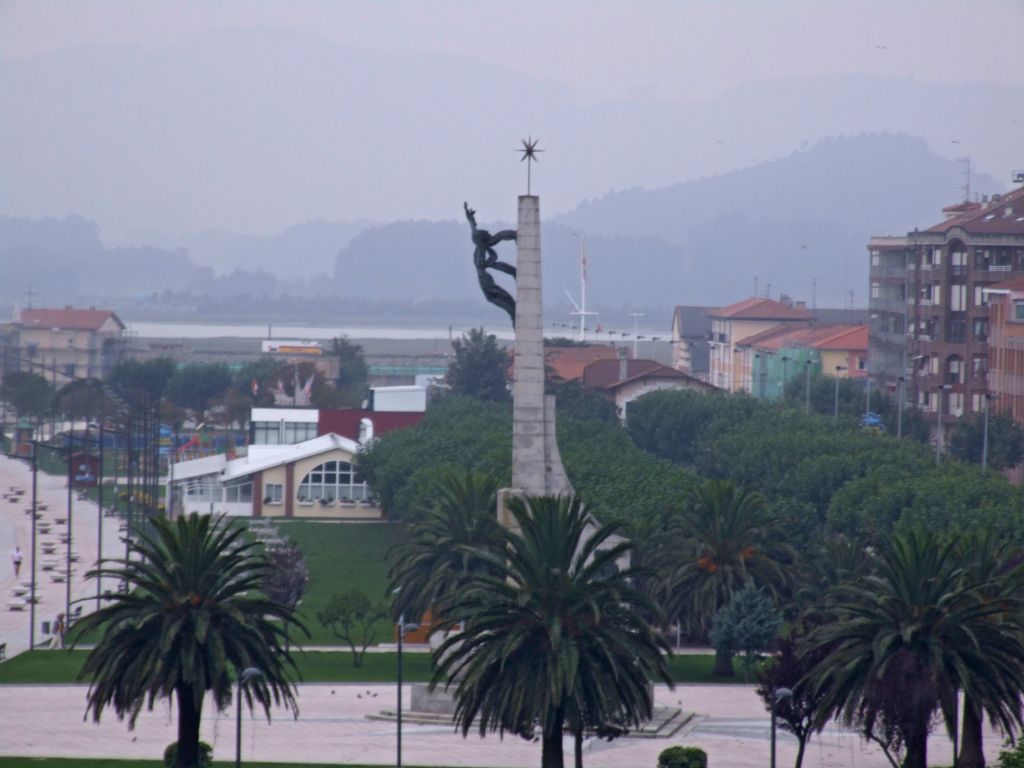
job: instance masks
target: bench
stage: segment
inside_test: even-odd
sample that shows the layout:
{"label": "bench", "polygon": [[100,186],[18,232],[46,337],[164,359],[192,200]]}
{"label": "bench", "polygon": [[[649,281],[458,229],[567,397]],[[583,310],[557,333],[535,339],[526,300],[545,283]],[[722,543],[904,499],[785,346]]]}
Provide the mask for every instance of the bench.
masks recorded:
{"label": "bench", "polygon": [[0,662],[6,661],[7,643],[3,641],[0,645]]}
{"label": "bench", "polygon": [[7,602],[8,610],[13,611],[23,611],[29,603],[25,599],[13,598]]}

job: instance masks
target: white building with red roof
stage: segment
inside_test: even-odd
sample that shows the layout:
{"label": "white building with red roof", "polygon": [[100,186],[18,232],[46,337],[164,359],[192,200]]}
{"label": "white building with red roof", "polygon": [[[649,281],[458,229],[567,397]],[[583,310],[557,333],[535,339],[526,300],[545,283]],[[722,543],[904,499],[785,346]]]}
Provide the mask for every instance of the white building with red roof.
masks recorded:
{"label": "white building with red roof", "polygon": [[6,371],[18,370],[35,372],[55,381],[59,386],[77,378],[101,378],[121,359],[125,326],[113,311],[93,308],[81,309],[67,306],[62,309],[48,308],[30,308],[22,310],[17,320],[10,325]]}

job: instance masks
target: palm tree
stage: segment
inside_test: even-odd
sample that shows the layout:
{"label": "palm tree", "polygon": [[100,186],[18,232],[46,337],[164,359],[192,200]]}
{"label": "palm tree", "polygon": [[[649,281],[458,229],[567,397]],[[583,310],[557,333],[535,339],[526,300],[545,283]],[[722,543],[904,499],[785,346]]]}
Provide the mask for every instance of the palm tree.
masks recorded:
{"label": "palm tree", "polygon": [[[689,488],[684,497],[684,508],[678,520],[679,530],[688,542],[673,575],[674,613],[687,620],[691,634],[706,640],[714,615],[739,591],[748,584],[753,584],[777,598],[787,587],[789,565],[795,558],[792,548],[778,541],[778,531],[761,495],[735,486],[731,481],[709,480]],[[716,654],[715,674],[732,676],[731,654]]]}
{"label": "palm tree", "polygon": [[486,566],[477,553],[491,548],[500,542],[501,527],[497,521],[497,494],[499,482],[493,475],[467,470],[463,473],[449,472],[439,478],[434,487],[435,503],[412,527],[409,540],[395,547],[388,555],[393,564],[389,573],[391,583],[388,591],[397,593],[393,606],[394,619],[403,615],[416,621],[429,610],[435,610],[439,601],[459,589],[469,576]]}
{"label": "palm tree", "polygon": [[149,530],[131,544],[130,558],[90,572],[89,578],[112,577],[126,581],[131,591],[112,597],[113,603],[85,617],[76,626],[76,640],[99,632],[99,640],[85,661],[80,677],[91,679],[87,707],[97,722],[108,704],[132,726],[144,705],[151,710],[156,699],[176,698],[178,711],[177,768],[197,767],[199,734],[204,695],[210,691],[219,711],[231,704],[231,669],[258,668],[263,676],[249,683],[245,693],[250,706],[256,699],[269,717],[270,704],[281,704],[297,712],[291,677],[298,672],[284,644],[285,629],[290,623],[305,631],[290,608],[263,597],[259,591],[271,568],[253,543],[242,541],[242,528],[227,525],[224,520],[193,514],[174,521],[155,517]]}
{"label": "palm tree", "polygon": [[584,728],[608,735],[610,731],[638,726],[652,715],[652,694],[648,681],[657,679],[671,685],[666,658],[667,646],[641,617],[642,612],[657,615],[657,608],[630,583],[636,572],[615,565],[630,552],[631,544],[615,537],[621,526],[596,526],[576,498],[534,497],[509,501],[519,532],[503,532],[503,549],[476,552],[490,568],[474,574],[461,590],[443,602],[444,628],[452,629],[461,618],[463,632],[450,635],[434,654],[435,674],[431,685],[455,686],[456,720],[465,735],[476,725],[481,734],[495,730],[530,737],[539,725],[542,743],[542,768],[563,768],[562,737],[567,724],[580,737]]}
{"label": "palm tree", "polygon": [[[962,736],[957,764],[961,768],[982,768],[985,764],[982,733],[983,717],[987,712],[991,721],[1006,733],[1015,734],[1023,726],[1020,695],[1024,688],[1024,661],[1019,654],[1020,617],[998,612],[989,617],[989,626],[983,627],[986,641],[985,664],[975,665],[970,674],[962,675],[951,669],[953,684],[952,693],[944,698],[944,708],[949,726],[954,730],[957,726],[955,712],[957,690],[964,692]],[[976,584],[981,599],[987,603],[1006,605],[1009,611],[1014,604],[1013,596],[1024,594],[1024,570],[1015,549],[988,532],[960,537],[956,544],[954,553],[968,580]]]}
{"label": "palm tree", "polygon": [[904,768],[925,768],[929,725],[945,694],[957,685],[988,695],[1020,683],[1019,663],[1024,654],[1021,629],[1017,616],[1023,603],[1008,595],[996,602],[985,598],[988,591],[996,587],[993,579],[972,581],[958,562],[953,542],[944,542],[934,534],[912,531],[894,536],[888,545],[872,554],[872,575],[836,588],[831,597],[831,620],[813,633],[808,643],[810,652],[828,646],[830,653],[807,674],[814,691],[823,697],[817,720],[819,725],[832,717],[860,725],[865,735],[881,744],[889,756],[891,745],[901,743],[905,746]]}

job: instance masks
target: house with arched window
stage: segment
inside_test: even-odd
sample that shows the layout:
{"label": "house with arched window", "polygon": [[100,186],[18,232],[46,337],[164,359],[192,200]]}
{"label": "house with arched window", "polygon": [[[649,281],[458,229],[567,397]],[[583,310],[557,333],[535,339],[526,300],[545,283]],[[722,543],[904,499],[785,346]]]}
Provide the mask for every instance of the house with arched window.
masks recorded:
{"label": "house with arched window", "polygon": [[174,464],[168,476],[169,507],[174,515],[194,512],[259,517],[310,517],[348,519],[380,519],[381,511],[371,489],[357,475],[353,462],[361,444],[351,439],[332,433],[291,445],[250,445],[247,456],[229,460],[222,454]]}

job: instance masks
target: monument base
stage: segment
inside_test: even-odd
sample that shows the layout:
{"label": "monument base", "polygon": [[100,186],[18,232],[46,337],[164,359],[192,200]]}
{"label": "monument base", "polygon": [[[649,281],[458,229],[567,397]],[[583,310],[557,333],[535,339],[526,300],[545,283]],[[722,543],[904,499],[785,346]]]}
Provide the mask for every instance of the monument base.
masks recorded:
{"label": "monument base", "polygon": [[416,683],[411,685],[411,694],[410,711],[417,713],[425,713],[433,715],[454,715],[455,709],[455,700],[452,692],[440,687],[432,691],[427,683]]}

